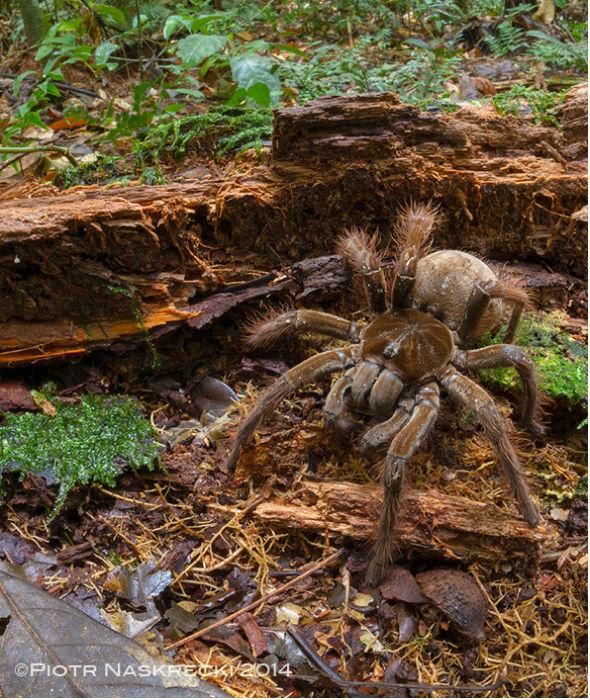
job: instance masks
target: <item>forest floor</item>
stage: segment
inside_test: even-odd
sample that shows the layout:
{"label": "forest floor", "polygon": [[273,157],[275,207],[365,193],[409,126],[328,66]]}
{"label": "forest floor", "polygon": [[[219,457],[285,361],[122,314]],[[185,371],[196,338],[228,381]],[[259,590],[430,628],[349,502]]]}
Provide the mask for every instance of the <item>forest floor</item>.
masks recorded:
{"label": "forest floor", "polygon": [[[515,430],[515,440],[535,498],[541,506],[544,536],[539,566],[532,572],[505,558],[495,563],[405,555],[379,590],[363,585],[368,553],[367,542],[324,529],[304,531],[268,524],[256,509],[262,502],[290,503],[308,482],[378,483],[374,465],[361,458],[356,445],[339,443],[323,424],[321,408],[328,384],[314,385],[290,399],[260,428],[255,444],[246,449],[235,476],[224,465],[238,422],[263,388],[294,363],[325,347],[315,340],[292,341],[264,353],[235,346],[238,312],[189,341],[202,344],[204,359],[189,377],[181,369],[164,376],[146,369],[132,377],[117,370],[118,352],[95,354],[79,363],[17,368],[0,378],[0,409],[7,416],[29,408],[53,418],[57,404],[76,406],[86,393],[131,395],[140,402],[159,446],[162,469],[127,471],[112,484],[87,484],[73,488],[56,518],[47,518],[55,499],[55,483],[41,469],[8,481],[0,528],[0,558],[21,567],[30,581],[176,664],[192,665],[229,694],[250,696],[517,697],[587,697],[587,535],[586,436],[580,428],[587,405],[582,401],[555,403],[547,407],[549,435],[541,442]],[[17,123],[18,102],[0,85],[0,114],[9,115],[3,126],[29,128],[28,138],[4,143],[65,148],[78,163],[64,163],[59,153],[34,152],[18,156],[14,168],[0,167],[0,200],[40,193],[46,182],[62,188],[88,184],[128,185],[185,182],[213,171],[268,160],[271,117],[267,104],[262,111],[226,104],[223,66],[199,85],[207,100],[166,115],[153,84],[134,97],[137,74],[118,72],[98,79],[83,66],[63,66],[64,81],[96,92],[76,118],[81,104],[32,104],[29,92],[27,114],[39,111],[43,122]],[[461,54],[448,48],[442,27],[400,50],[388,48],[387,26],[365,18],[378,37],[364,42],[360,29],[345,23],[319,49],[313,40],[327,31],[327,19],[311,30],[306,16],[301,25],[272,55],[281,58],[282,104],[296,104],[327,93],[393,90],[421,108],[447,109],[477,99],[503,113],[518,113],[537,123],[552,124],[566,90],[584,77],[575,57],[568,66],[539,72],[539,56],[498,44],[508,40],[509,30],[492,33],[494,55],[475,46]],[[517,517],[516,507],[506,491],[492,451],[468,417],[457,415],[446,401],[434,435],[412,461],[407,486],[495,505]],[[198,377],[215,376],[244,400],[237,403],[199,393]],[[280,26],[263,32],[256,17],[238,41],[264,40],[279,45],[287,39]],[[9,53],[0,66],[8,74],[37,66],[30,52]],[[324,304],[322,310],[351,313],[352,296],[343,289],[343,300]],[[497,396],[504,415],[511,416],[516,393],[503,389]],[[486,610],[482,628],[466,629],[460,620],[475,617],[481,600]],[[573,337],[580,347],[587,344],[586,322],[575,318]],[[436,590],[452,588],[453,610],[435,602]],[[524,42],[526,26],[510,19],[514,37]],[[105,114],[114,97],[118,112],[115,122],[107,124]],[[457,570],[469,574],[470,583],[453,583]],[[464,586],[476,586],[476,600],[465,600]],[[224,117],[210,119],[212,100]],[[275,81],[259,66],[270,92]],[[305,62],[291,60],[300,50],[309,54]],[[412,38],[418,29],[408,25],[402,35]]]}

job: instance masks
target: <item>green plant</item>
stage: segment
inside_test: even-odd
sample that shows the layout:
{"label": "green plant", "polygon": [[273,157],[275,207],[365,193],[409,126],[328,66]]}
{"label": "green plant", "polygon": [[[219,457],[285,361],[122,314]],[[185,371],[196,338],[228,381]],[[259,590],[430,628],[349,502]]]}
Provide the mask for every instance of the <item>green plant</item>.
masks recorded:
{"label": "green plant", "polygon": [[134,153],[138,162],[157,161],[165,152],[176,158],[184,156],[191,144],[198,144],[202,147],[207,146],[218,155],[223,155],[230,151],[261,146],[261,141],[270,137],[272,124],[272,115],[269,109],[246,107],[233,107],[226,105],[219,105],[202,114],[179,117],[167,117],[161,119],[136,140],[134,147]]}
{"label": "green plant", "polygon": [[531,45],[528,50],[529,55],[550,66],[564,69],[573,68],[586,72],[588,64],[588,52],[587,41],[582,39],[576,42],[572,42],[566,43],[556,38],[539,31],[532,30],[526,33],[529,38],[537,39]]}
{"label": "green plant", "polygon": [[69,167],[64,169],[58,176],[55,183],[63,189],[79,185],[85,185],[94,184],[98,182],[111,182],[120,177],[119,161],[122,159],[116,156],[109,156],[99,153],[92,161],[88,162],[82,163],[76,167]]}
{"label": "green plant", "polygon": [[87,394],[75,406],[53,400],[56,411],[54,417],[40,413],[7,414],[0,426],[0,479],[5,480],[7,474],[16,473],[22,480],[28,475],[42,475],[49,484],[56,483],[59,490],[49,519],[57,515],[74,486],[96,483],[112,486],[125,467],[151,470],[157,465],[159,450],[154,440],[151,425],[140,412],[140,406],[134,399],[124,396],[106,396]]}
{"label": "green plant", "polygon": [[[588,349],[560,330],[559,317],[549,314],[525,317],[521,322],[517,331],[515,343],[526,348],[537,366],[540,390],[551,397],[563,399],[573,406],[583,404],[587,401],[588,373]],[[518,379],[514,370],[510,369],[482,370],[480,375],[489,385],[504,389],[514,389],[518,387]],[[487,338],[483,344],[501,342],[501,331],[496,338]]]}
{"label": "green plant", "polygon": [[557,112],[563,102],[565,92],[554,92],[521,85],[516,85],[505,92],[499,93],[492,97],[491,101],[497,111],[501,114],[520,114],[524,106],[528,106],[532,113],[534,122],[540,124],[551,124],[559,127]]}

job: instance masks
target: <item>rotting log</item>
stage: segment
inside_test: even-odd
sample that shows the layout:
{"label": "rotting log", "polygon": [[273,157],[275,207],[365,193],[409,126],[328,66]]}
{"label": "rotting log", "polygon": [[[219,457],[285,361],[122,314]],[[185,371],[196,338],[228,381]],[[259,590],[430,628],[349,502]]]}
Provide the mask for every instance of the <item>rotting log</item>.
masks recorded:
{"label": "rotting log", "polygon": [[276,111],[271,164],[236,166],[223,171],[204,170],[197,181],[163,186],[81,187],[63,192],[48,187],[46,197],[38,187],[30,196],[10,200],[6,191],[0,201],[0,365],[79,356],[90,348],[108,346],[116,341],[130,342],[186,322],[202,328],[211,294],[231,294],[226,303],[234,307],[235,285],[249,283],[257,275],[310,255],[332,253],[336,237],[348,226],[361,225],[381,231],[384,244],[388,243],[396,212],[408,199],[435,199],[444,217],[435,234],[434,246],[460,247],[503,260],[534,260],[551,265],[553,272],[564,275],[584,274],[587,224],[580,213],[586,201],[586,175],[582,162],[571,162],[559,131],[512,117],[500,117],[488,109],[463,109],[452,115],[417,110],[389,94],[372,95],[321,99],[301,107]]}
{"label": "rotting log", "polygon": [[[492,504],[485,504],[462,497],[446,495],[437,491],[419,491],[407,489],[404,497],[396,534],[402,553],[470,562],[478,561],[496,565],[508,563],[524,571],[532,572],[538,564],[542,543],[546,536],[543,526],[533,530],[520,518]],[[379,487],[343,482],[321,482],[303,481],[296,492],[283,499],[264,502],[257,506],[254,512],[255,517],[270,525],[285,529],[327,532],[360,540],[371,540],[376,528],[382,496]]]}

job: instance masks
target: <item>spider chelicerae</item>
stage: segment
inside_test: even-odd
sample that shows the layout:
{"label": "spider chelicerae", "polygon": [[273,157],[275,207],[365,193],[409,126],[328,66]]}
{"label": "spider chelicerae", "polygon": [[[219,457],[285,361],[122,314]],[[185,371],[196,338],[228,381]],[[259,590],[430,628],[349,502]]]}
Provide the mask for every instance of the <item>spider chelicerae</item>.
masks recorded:
{"label": "spider chelicerae", "polygon": [[[511,343],[520,316],[527,301],[526,292],[499,279],[481,259],[462,251],[444,250],[429,253],[432,232],[437,220],[437,209],[429,203],[406,206],[399,216],[394,238],[399,248],[393,280],[389,285],[375,240],[361,230],[348,231],[339,242],[339,250],[362,281],[371,321],[361,329],[357,323],[325,312],[303,309],[274,313],[252,323],[247,333],[250,346],[263,346],[291,333],[313,333],[344,340],[350,344],[314,355],[287,371],[265,391],[240,425],[227,465],[234,469],[243,446],[250,440],[258,424],[289,394],[328,375],[340,373],[328,392],[323,409],[327,424],[340,433],[364,432],[360,438],[360,449],[370,457],[386,451],[382,467],[383,505],[367,575],[368,584],[378,585],[397,556],[395,530],[405,466],[432,429],[439,412],[441,387],[458,407],[473,411],[493,448],[525,521],[535,527],[540,514],[530,495],[519,459],[509,438],[504,421],[491,395],[465,373],[487,368],[514,367],[520,376],[525,394],[520,423],[535,436],[543,431],[537,419],[538,395],[533,363],[521,348]],[[475,340],[498,329],[509,314],[504,343],[469,350]],[[369,415],[375,424],[367,428],[361,417]]]}

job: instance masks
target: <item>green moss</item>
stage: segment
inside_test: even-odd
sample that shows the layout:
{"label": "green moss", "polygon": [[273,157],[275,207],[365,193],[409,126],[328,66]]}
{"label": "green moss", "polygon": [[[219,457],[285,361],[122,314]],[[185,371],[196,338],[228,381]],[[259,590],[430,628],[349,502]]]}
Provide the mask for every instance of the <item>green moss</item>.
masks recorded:
{"label": "green moss", "polygon": [[152,428],[141,412],[138,402],[126,396],[105,396],[88,394],[77,405],[68,405],[55,401],[56,413],[54,417],[39,413],[8,414],[0,426],[0,495],[6,473],[16,472],[22,479],[31,474],[41,475],[50,483],[58,483],[58,494],[50,518],[54,518],[62,507],[68,494],[75,486],[93,483],[114,486],[117,478],[125,467],[153,469],[158,459],[158,447],[154,441]]}
{"label": "green moss", "polygon": [[115,182],[121,175],[119,165],[120,157],[101,154],[97,153],[94,159],[90,162],[81,163],[78,167],[66,167],[56,178],[56,183],[61,189],[65,189],[80,185],[89,185],[101,182]]}
{"label": "green moss", "polygon": [[[539,385],[542,392],[553,398],[565,399],[572,406],[585,402],[587,397],[588,375],[588,353],[586,347],[561,330],[559,323],[559,315],[555,313],[524,317],[519,326],[515,340],[516,344],[526,348],[536,365],[538,372]],[[493,387],[503,389],[513,389],[519,386],[518,376],[513,369],[499,369],[495,370],[483,370],[480,374],[485,383]],[[502,331],[494,338],[487,338],[483,344],[501,342]]]}

